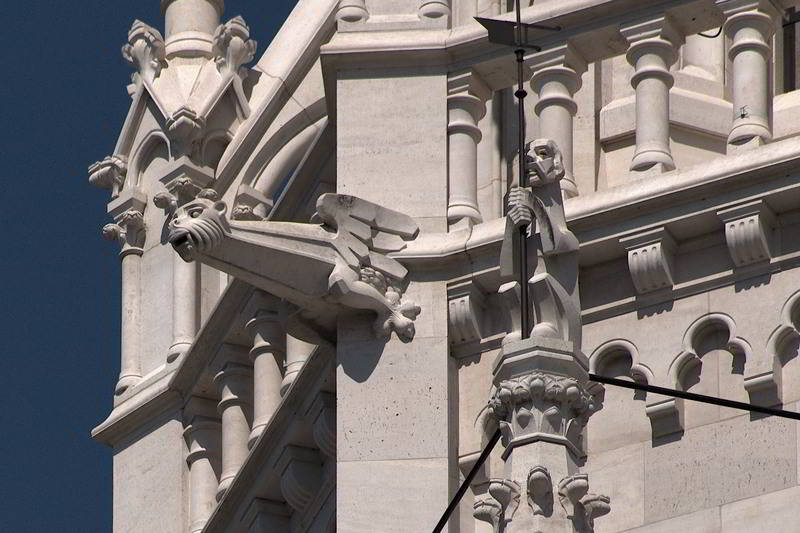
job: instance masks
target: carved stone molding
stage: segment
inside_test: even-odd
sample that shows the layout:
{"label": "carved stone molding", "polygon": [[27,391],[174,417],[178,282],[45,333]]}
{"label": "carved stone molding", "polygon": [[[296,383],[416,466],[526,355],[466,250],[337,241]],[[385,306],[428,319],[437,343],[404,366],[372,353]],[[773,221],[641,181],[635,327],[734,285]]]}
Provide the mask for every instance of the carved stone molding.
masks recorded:
{"label": "carved stone molding", "polygon": [[213,37],[213,51],[218,68],[221,73],[237,73],[241,78],[247,74],[240,70],[243,65],[253,60],[258,45],[255,40],[250,39],[250,30],[245,21],[240,15],[218,27]]}
{"label": "carved stone molding", "polygon": [[449,0],[420,0],[420,4],[418,10],[418,15],[421,21],[437,21],[442,19],[446,20],[451,13]]}
{"label": "carved stone molding", "polygon": [[473,516],[477,519],[488,523],[492,525],[494,533],[499,533],[505,530],[505,524],[511,520],[519,505],[521,489],[516,482],[504,479],[491,479],[488,483],[488,495],[476,500],[473,506]]}
{"label": "carved stone molding", "polygon": [[482,339],[484,328],[484,313],[486,306],[486,298],[479,288],[472,282],[450,289],[448,296],[448,319],[450,343],[455,345],[478,341]]}
{"label": "carved stone molding", "polygon": [[775,230],[777,226],[777,220],[773,212],[763,200],[757,200],[737,206],[718,211],[717,216],[724,222],[726,240],[729,252],[734,263],[738,267],[770,260],[773,254]]}
{"label": "carved stone molding", "polygon": [[195,143],[201,136],[206,123],[205,118],[201,116],[193,109],[185,105],[174,112],[171,117],[167,120],[166,124],[170,138],[178,142],[185,154],[190,154],[195,147]]}
{"label": "carved stone molding", "polygon": [[322,477],[321,461],[318,453],[307,448],[290,445],[285,447],[277,462],[277,470],[280,474],[280,485],[282,494],[289,506],[300,513],[310,504],[321,485]]}
{"label": "carved stone molding", "polygon": [[133,24],[128,34],[128,43],[123,46],[122,51],[123,58],[137,71],[139,76],[148,82],[152,82],[160,73],[162,69],[166,65],[165,54],[165,43],[160,31],[136,19]]}
{"label": "carved stone molding", "polygon": [[100,188],[109,190],[113,199],[120,193],[124,183],[127,171],[127,157],[113,155],[91,165],[88,170],[90,184]]}
{"label": "carved stone molding", "polygon": [[663,227],[620,239],[620,243],[628,250],[628,264],[633,283],[638,294],[644,294],[666,288],[671,288],[674,284],[674,278],[676,243],[668,231]]}
{"label": "carved stone molding", "polygon": [[121,257],[131,254],[142,255],[146,236],[146,229],[144,221],[144,214],[147,204],[147,195],[137,187],[126,190],[110,203],[108,211],[115,223],[104,225],[103,235],[107,240],[116,241],[122,246]]}
{"label": "carved stone molding", "polygon": [[210,199],[216,199],[216,192],[208,187],[212,186],[215,178],[213,169],[196,165],[187,157],[181,157],[173,163],[160,180],[168,192],[157,193],[154,197],[155,205],[171,214],[181,206],[199,197]]}

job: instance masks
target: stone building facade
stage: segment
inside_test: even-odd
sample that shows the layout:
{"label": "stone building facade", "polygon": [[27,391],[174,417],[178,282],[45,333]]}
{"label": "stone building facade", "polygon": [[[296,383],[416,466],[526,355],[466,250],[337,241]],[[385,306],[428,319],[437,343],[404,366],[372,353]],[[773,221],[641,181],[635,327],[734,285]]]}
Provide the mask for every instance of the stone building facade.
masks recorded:
{"label": "stone building facade", "polygon": [[[796,0],[547,0],[523,1],[522,21],[560,27],[560,31],[529,30],[526,37],[542,49],[525,53],[527,137],[552,139],[563,157],[563,202],[568,228],[577,239],[581,323],[568,340],[534,338],[522,352],[514,352],[521,328],[501,264],[509,186],[518,179],[514,56],[510,48],[491,43],[475,16],[514,20],[506,0],[301,0],[261,57],[255,57],[258,26],[224,15],[224,0],[161,0],[165,31],[134,21],[122,53],[133,69],[130,110],[112,154],[89,168],[89,181],[111,192],[105,236],[120,245],[122,300],[121,370],[110,415],[91,434],[114,449],[114,532],[429,532],[499,426],[506,431],[446,526],[451,533],[514,531],[695,532],[800,532],[793,508],[800,494],[800,433],[793,421],[587,382],[587,372],[796,411],[800,402],[800,107]],[[525,361],[566,359],[571,367],[530,365],[506,375],[503,366],[524,351]]]}

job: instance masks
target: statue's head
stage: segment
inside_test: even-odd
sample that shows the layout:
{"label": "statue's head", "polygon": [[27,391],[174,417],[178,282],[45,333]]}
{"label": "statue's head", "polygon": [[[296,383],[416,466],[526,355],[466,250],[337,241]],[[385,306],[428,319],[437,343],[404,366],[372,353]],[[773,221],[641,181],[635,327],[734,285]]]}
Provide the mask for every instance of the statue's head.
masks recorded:
{"label": "statue's head", "polygon": [[223,236],[231,231],[225,216],[227,209],[226,203],[205,197],[199,197],[176,210],[172,219],[169,224],[169,230],[168,241],[186,262],[194,260],[196,253],[207,253],[222,242]]}
{"label": "statue's head", "polygon": [[531,186],[537,186],[560,181],[565,176],[565,169],[563,163],[563,157],[555,142],[549,139],[538,139],[527,144],[526,149],[526,164]]}

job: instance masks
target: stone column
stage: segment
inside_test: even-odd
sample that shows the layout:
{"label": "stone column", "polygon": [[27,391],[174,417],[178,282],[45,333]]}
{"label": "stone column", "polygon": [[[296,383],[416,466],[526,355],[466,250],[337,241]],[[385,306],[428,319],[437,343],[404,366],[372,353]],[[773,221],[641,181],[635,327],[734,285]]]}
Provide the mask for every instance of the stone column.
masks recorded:
{"label": "stone column", "polygon": [[629,48],[626,56],[628,61],[635,69],[630,81],[636,92],[636,150],[630,168],[634,171],[644,171],[655,167],[662,172],[676,169],[670,147],[669,92],[675,80],[669,68],[677,60],[679,47],[684,39],[668,16],[664,15],[655,19],[622,28],[622,33],[629,43]]}
{"label": "stone column", "polygon": [[[167,362],[172,363],[185,353],[192,344],[199,326],[199,262],[186,262],[177,254],[173,254],[173,273],[172,318],[173,338],[167,354]],[[160,180],[168,191],[156,194],[153,199],[156,206],[165,210],[169,216],[179,207],[191,202],[202,193],[209,197],[216,197],[215,191],[206,188],[212,184],[214,179],[214,169],[198,166],[185,156],[172,163],[170,168]]]}
{"label": "stone column", "polygon": [[224,11],[224,0],[161,0],[161,9],[165,19],[166,53],[168,57],[174,56],[191,57],[211,57],[213,41],[212,37],[220,23],[221,17]]}
{"label": "stone column", "polygon": [[190,533],[196,533],[202,531],[215,506],[215,496],[218,486],[218,476],[220,461],[219,453],[220,447],[220,423],[218,419],[208,416],[214,413],[214,404],[208,400],[192,397],[185,410],[188,423],[184,432],[189,448],[187,463],[189,468],[190,502],[189,515],[190,525],[189,529]]}
{"label": "stone column", "polygon": [[141,262],[146,233],[143,216],[147,201],[146,195],[138,189],[126,189],[109,205],[109,212],[116,222],[106,225],[103,229],[104,237],[109,240],[116,240],[123,246],[120,253],[122,278],[121,283],[121,371],[115,390],[115,395],[119,396],[141,379],[141,367],[139,357],[139,330],[141,319],[140,304]]}
{"label": "stone column", "polygon": [[254,404],[253,427],[249,438],[248,447],[252,447],[255,442],[264,430],[278,406],[281,400],[282,367],[286,352],[285,316],[280,311],[281,302],[275,298],[272,307],[260,309],[246,325],[248,331],[253,337],[253,345],[250,351],[250,357],[253,363],[254,383]]}
{"label": "stone column", "polygon": [[285,394],[305,364],[307,360],[316,349],[316,345],[308,343],[287,334],[286,339],[286,358],[285,373],[281,385],[280,393],[282,397]]}
{"label": "stone column", "polygon": [[222,423],[222,447],[221,452],[222,470],[216,496],[218,502],[223,497],[248,455],[248,442],[252,420],[253,371],[248,359],[246,351],[237,346],[225,344],[221,347],[219,364],[222,369],[213,377],[220,394],[218,408]]}
{"label": "stone column", "polygon": [[560,46],[537,54],[532,65],[534,72],[531,82],[531,88],[538,96],[534,111],[539,118],[539,137],[553,139],[562,152],[565,175],[561,182],[561,187],[566,198],[577,196],[578,191],[573,173],[574,164],[573,151],[573,119],[578,109],[573,96],[581,88],[581,77],[587,69],[586,61],[579,55],[571,44],[565,43]]}
{"label": "stone column", "polygon": [[728,54],[732,64],[732,81],[733,121],[727,143],[738,145],[757,139],[759,144],[772,139],[770,120],[772,98],[770,84],[770,64],[772,60],[772,52],[770,41],[774,33],[779,14],[771,2],[754,0],[735,0],[719,4],[727,18],[723,29],[731,42]]}
{"label": "stone column", "polygon": [[477,171],[478,145],[482,136],[478,123],[486,113],[485,102],[491,95],[491,91],[475,73],[469,72],[451,76],[448,80],[448,166],[449,192],[447,218],[451,230],[479,223],[483,220],[478,207],[477,191],[478,169]]}
{"label": "stone column", "polygon": [[585,456],[582,433],[590,415],[599,408],[588,390],[588,359],[579,351],[574,349],[570,342],[539,337],[527,339],[505,343],[493,370],[495,391],[490,401],[490,411],[497,420],[502,433],[503,457],[505,461],[505,479],[494,480],[489,490],[495,501],[487,501],[481,509],[482,520],[506,524],[500,531],[515,532],[545,531],[554,532],[592,531],[593,519],[610,512],[608,497],[588,493],[588,477],[578,471],[578,463]]}

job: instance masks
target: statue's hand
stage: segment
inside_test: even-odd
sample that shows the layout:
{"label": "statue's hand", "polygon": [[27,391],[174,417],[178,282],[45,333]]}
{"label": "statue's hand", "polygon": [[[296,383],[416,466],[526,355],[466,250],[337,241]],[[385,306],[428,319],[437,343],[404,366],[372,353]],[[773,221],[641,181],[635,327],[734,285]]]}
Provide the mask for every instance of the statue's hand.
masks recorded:
{"label": "statue's hand", "polygon": [[508,216],[515,227],[530,226],[533,220],[533,201],[532,192],[528,189],[515,186],[509,191],[508,202]]}

